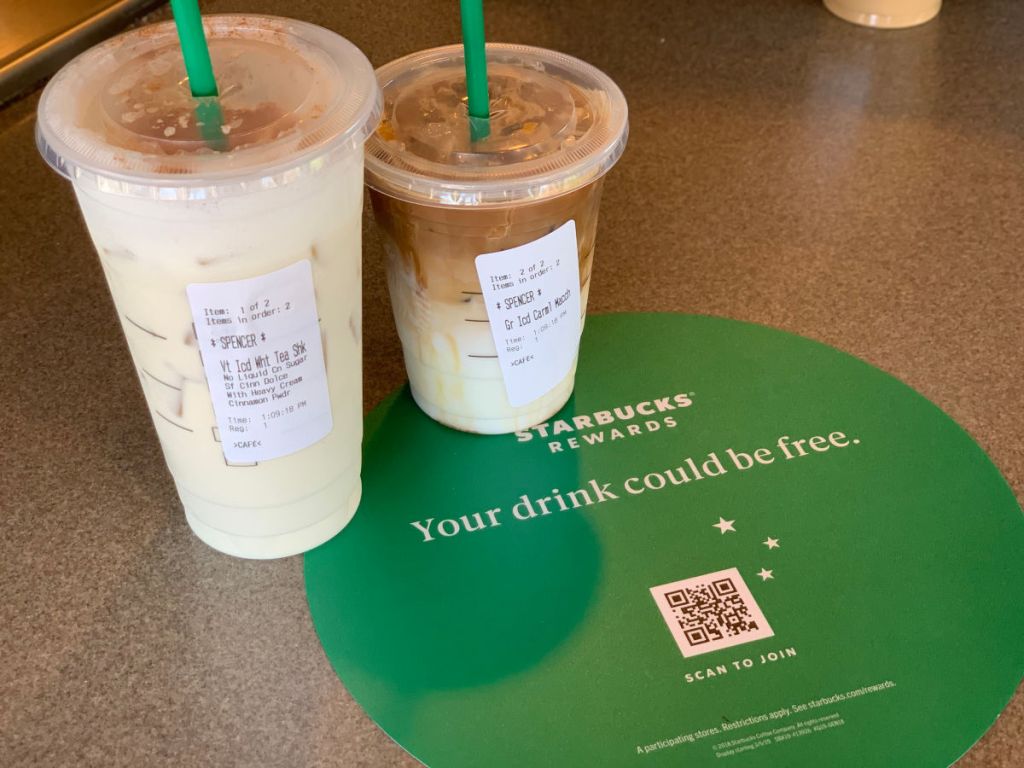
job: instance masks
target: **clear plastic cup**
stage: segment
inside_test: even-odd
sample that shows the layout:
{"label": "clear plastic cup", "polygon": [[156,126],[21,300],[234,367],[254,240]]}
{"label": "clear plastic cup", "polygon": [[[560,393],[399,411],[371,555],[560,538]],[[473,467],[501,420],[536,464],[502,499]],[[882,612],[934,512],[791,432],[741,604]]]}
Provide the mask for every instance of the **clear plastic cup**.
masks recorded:
{"label": "clear plastic cup", "polygon": [[192,530],[211,547],[240,557],[271,558],[302,552],[332,537],[352,518],[360,498],[361,402],[361,232],[363,144],[380,119],[380,96],[370,63],[350,42],[320,27],[280,18],[255,16],[208,16],[204,21],[220,93],[219,102],[191,98],[173,22],[133,30],[85,52],[63,68],[46,87],[38,107],[37,144],[47,162],[70,180],[105,274],[161,445]]}
{"label": "clear plastic cup", "polygon": [[386,253],[389,291],[414,399],[429,416],[459,430],[490,434],[516,431],[544,421],[563,406],[573,390],[578,345],[587,303],[603,177],[623,153],[628,131],[626,101],[616,84],[596,68],[570,56],[534,47],[493,43],[487,45],[491,115],[487,138],[475,137],[467,110],[463,46],[450,46],[414,53],[376,70],[385,98],[381,125],[367,143],[367,182]]}

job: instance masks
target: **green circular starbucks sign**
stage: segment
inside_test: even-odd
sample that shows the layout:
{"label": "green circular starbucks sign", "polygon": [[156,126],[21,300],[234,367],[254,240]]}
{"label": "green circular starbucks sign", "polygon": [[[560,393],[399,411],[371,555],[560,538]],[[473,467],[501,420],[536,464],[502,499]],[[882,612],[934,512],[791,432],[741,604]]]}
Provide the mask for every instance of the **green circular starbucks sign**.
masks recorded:
{"label": "green circular starbucks sign", "polygon": [[768,328],[708,317],[652,314],[589,317],[573,399],[549,422],[514,435],[481,438],[434,424],[403,391],[378,408],[366,422],[363,505],[347,530],[306,557],[307,590],[313,617],[328,657],[348,689],[392,738],[429,766],[725,766],[775,768],[945,768],[971,747],[1006,704],[1024,672],[1024,518],[1010,489],[977,444],[936,407],[889,375],[829,347]]}

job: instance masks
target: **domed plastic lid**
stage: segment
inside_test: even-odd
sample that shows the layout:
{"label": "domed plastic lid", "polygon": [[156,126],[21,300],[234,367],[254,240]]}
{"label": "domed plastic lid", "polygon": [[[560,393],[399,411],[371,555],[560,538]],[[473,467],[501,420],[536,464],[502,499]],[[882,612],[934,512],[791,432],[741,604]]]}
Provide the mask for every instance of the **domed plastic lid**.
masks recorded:
{"label": "domed plastic lid", "polygon": [[203,19],[220,96],[211,100],[192,98],[173,21],[127,32],[87,51],[65,66],[46,87],[38,107],[37,144],[47,162],[69,178],[101,185],[105,191],[149,197],[194,199],[242,192],[249,188],[280,185],[323,166],[326,154],[354,149],[376,127],[380,113],[380,95],[369,60],[352,44],[330,31],[310,24],[275,17],[215,15]]}
{"label": "domed plastic lid", "polygon": [[402,199],[425,204],[468,206],[496,205],[555,196],[587,184],[604,174],[623,153],[628,131],[626,99],[614,82],[597,68],[564,54],[528,46],[492,43],[487,45],[488,77],[491,113],[488,137],[473,141],[467,105],[463,47],[459,44],[419,52],[391,62],[376,71],[385,98],[381,124],[366,145],[367,183],[374,189]]}

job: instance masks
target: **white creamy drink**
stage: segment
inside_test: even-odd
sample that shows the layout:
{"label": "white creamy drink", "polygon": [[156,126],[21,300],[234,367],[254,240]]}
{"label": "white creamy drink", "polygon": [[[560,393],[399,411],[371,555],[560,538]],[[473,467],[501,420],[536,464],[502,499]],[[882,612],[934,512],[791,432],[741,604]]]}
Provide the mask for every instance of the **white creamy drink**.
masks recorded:
{"label": "white creamy drink", "polygon": [[45,158],[71,181],[102,264],[165,456],[193,531],[213,547],[238,556],[266,558],[302,552],[327,540],[348,523],[359,502],[362,422],[361,363],[361,233],[363,141],[379,119],[379,94],[368,60],[346,40],[316,26],[270,17],[211,16],[204,20],[221,98],[215,103],[190,97],[173,23],[136,30],[92,49],[64,68],[45,90],[39,109],[38,141]]}
{"label": "white creamy drink", "polygon": [[586,310],[603,177],[623,152],[627,131],[626,102],[619,88],[599,70],[569,56],[528,46],[488,44],[487,51],[491,114],[487,137],[473,136],[468,115],[462,46],[451,46],[420,52],[388,64],[376,71],[385,97],[381,126],[367,144],[367,183],[386,253],[389,291],[414,399],[429,416],[456,429],[489,434],[517,431],[548,419],[566,403],[573,390],[578,346]]}

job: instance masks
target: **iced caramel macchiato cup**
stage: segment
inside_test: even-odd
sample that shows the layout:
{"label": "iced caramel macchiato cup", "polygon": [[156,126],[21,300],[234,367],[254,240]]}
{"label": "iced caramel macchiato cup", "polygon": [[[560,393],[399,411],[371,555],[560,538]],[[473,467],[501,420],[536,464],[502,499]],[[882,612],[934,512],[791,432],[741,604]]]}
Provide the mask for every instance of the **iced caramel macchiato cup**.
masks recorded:
{"label": "iced caramel macchiato cup", "polygon": [[594,67],[561,53],[521,45],[487,44],[490,114],[485,137],[471,125],[466,104],[466,81],[462,46],[454,45],[411,54],[376,70],[385,101],[381,125],[367,143],[367,183],[386,253],[389,291],[414,399],[429,416],[455,429],[488,434],[512,432],[542,422],[560,409],[571,395],[590,282],[603,177],[623,153],[628,130],[626,100],[613,81]]}

